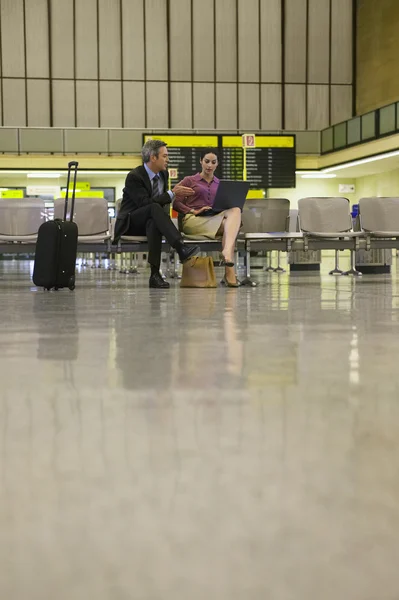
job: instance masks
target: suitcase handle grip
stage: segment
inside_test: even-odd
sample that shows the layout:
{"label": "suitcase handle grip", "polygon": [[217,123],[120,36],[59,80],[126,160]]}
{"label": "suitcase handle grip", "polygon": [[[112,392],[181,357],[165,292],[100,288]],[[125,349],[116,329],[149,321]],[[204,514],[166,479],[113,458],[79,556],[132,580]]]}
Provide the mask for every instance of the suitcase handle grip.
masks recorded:
{"label": "suitcase handle grip", "polygon": [[68,199],[70,182],[71,174],[72,169],[74,169],[74,174],[72,192],[72,200],[71,207],[70,220],[72,223],[73,218],[75,199],[75,195],[77,175],[78,163],[77,161],[72,161],[68,163],[67,185],[66,189],[66,193],[64,211],[64,222],[67,218],[68,204]]}

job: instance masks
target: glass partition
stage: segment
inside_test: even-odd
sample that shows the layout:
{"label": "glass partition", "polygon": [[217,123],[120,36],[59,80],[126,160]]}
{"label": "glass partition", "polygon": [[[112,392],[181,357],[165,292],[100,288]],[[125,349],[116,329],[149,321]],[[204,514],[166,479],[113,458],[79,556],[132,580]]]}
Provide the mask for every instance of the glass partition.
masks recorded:
{"label": "glass partition", "polygon": [[334,126],[334,149],[339,149],[344,148],[347,144],[347,123],[345,122]]}
{"label": "glass partition", "polygon": [[379,116],[379,130],[381,135],[390,133],[394,133],[396,129],[396,104],[391,105],[380,109]]}
{"label": "glass partition", "polygon": [[347,141],[348,145],[360,143],[361,139],[361,119],[359,116],[348,121],[347,137]]}
{"label": "glass partition", "polygon": [[376,116],[375,112],[374,112],[363,115],[361,118],[361,125],[362,141],[372,139],[376,137]]}
{"label": "glass partition", "polygon": [[327,129],[326,129],[321,132],[321,147],[322,153],[332,151],[334,147],[333,144],[333,128],[331,127]]}
{"label": "glass partition", "polygon": [[383,107],[363,115],[354,117],[344,122],[336,124],[321,131],[321,153],[323,154],[338,150],[385,136],[399,133],[399,101]]}

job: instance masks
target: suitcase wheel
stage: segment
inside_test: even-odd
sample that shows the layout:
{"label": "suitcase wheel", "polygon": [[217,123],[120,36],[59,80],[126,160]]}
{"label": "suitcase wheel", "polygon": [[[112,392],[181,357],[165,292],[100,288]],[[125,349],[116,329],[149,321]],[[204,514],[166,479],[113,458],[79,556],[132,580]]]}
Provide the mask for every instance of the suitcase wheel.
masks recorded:
{"label": "suitcase wheel", "polygon": [[69,280],[69,282],[68,286],[71,291],[73,291],[75,288],[75,280],[74,276],[71,276]]}

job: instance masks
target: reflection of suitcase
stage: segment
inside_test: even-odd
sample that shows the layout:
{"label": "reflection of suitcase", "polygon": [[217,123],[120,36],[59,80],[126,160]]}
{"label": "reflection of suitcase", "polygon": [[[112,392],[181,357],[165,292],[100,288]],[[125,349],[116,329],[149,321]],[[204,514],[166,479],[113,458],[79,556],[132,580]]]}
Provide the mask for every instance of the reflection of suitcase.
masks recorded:
{"label": "reflection of suitcase", "polygon": [[[57,219],[43,223],[39,229],[36,248],[33,276],[33,281],[36,286],[43,287],[48,290],[52,288],[57,289],[68,286],[71,291],[75,288],[75,268],[77,249],[78,228],[73,219],[78,162],[73,161],[68,164],[68,172],[64,214],[64,220]],[[69,189],[72,169],[74,173],[72,192],[72,202],[69,222],[67,218]]]}

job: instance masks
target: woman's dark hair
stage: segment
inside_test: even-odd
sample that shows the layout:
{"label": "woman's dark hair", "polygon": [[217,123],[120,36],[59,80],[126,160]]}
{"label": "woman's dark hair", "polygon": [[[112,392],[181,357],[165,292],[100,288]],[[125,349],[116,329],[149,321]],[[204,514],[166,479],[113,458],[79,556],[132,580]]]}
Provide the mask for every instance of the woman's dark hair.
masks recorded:
{"label": "woman's dark hair", "polygon": [[219,162],[219,154],[217,149],[215,148],[205,148],[201,150],[200,157],[201,161],[205,156],[205,155],[210,154],[210,153],[215,155]]}

